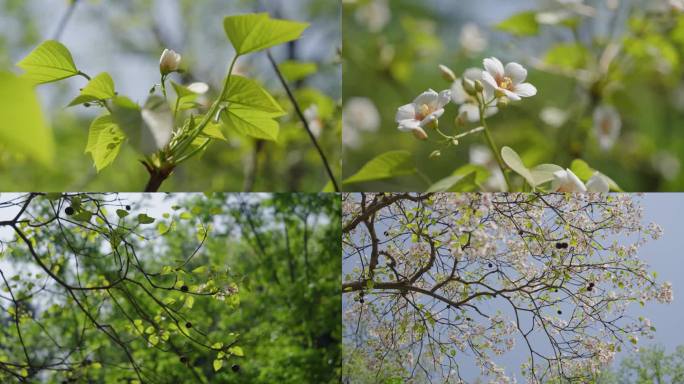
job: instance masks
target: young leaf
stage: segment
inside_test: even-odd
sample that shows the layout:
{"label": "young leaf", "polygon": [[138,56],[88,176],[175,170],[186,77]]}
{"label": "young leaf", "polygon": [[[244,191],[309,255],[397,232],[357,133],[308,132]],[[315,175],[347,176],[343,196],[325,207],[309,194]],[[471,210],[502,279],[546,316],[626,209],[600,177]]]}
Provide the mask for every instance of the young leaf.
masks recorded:
{"label": "young leaf", "polygon": [[219,124],[215,124],[211,122],[210,123],[206,125],[204,129],[202,131],[202,135],[208,138],[216,139],[218,140],[227,141],[227,140],[223,133],[221,132]]}
{"label": "young leaf", "polygon": [[26,57],[16,65],[25,71],[24,77],[35,83],[40,84],[47,83],[64,79],[77,75],[79,72],[75,65],[71,54],[65,46],[57,41],[49,40],[44,42],[37,47]]}
{"label": "young leaf", "polygon": [[257,110],[281,115],[285,114],[284,110],[270,94],[255,81],[238,75],[232,75],[229,82],[225,101],[229,102],[231,106],[242,106]]}
{"label": "young leaf", "polygon": [[285,20],[273,19],[266,13],[260,13],[256,14],[248,14],[224,17],[224,29],[227,36],[231,42],[237,54],[242,55],[264,49],[297,39],[310,24]]}
{"label": "young leaf", "polygon": [[85,152],[90,153],[93,159],[97,172],[99,172],[113,162],[119,153],[121,145],[125,139],[125,136],[116,123],[114,123],[112,116],[108,114],[97,118],[92,122],[89,130],[88,141]]}
{"label": "young leaf", "polygon": [[137,218],[139,223],[142,224],[150,224],[154,222],[155,220],[155,219],[145,214],[139,214]]}
{"label": "young leaf", "polygon": [[476,174],[475,170],[465,175],[453,175],[445,178],[437,182],[430,186],[426,192],[427,193],[439,192],[456,191],[462,192],[464,188],[469,188],[475,185]]}
{"label": "young leaf", "polygon": [[31,83],[10,73],[0,72],[0,116],[2,116],[2,124],[0,128],[0,141],[5,149],[12,152],[25,154],[45,165],[53,164],[54,150],[53,136],[50,129],[46,124],[36,95]]}
{"label": "young leaf", "polygon": [[536,19],[536,13],[532,11],[528,11],[515,14],[512,16],[496,25],[497,29],[510,33],[517,36],[529,36],[539,34],[539,24]]}
{"label": "young leaf", "polygon": [[517,173],[521,176],[533,187],[535,187],[535,181],[530,171],[524,164],[519,156],[514,150],[506,146],[501,149],[501,155],[504,161],[513,171]]}
{"label": "young leaf", "polygon": [[238,106],[231,106],[222,115],[222,120],[228,129],[233,129],[239,133],[245,135],[260,139],[276,141],[279,133],[279,123],[273,118],[281,115]]}
{"label": "young leaf", "polygon": [[219,359],[215,359],[213,362],[213,367],[214,371],[218,371],[222,368],[223,364],[223,360]]}
{"label": "young leaf", "polygon": [[311,75],[316,73],[318,69],[318,65],[314,62],[300,62],[292,60],[281,62],[278,66],[281,72],[287,81],[292,82],[298,81],[303,79]]}
{"label": "young leaf", "polygon": [[343,181],[346,184],[355,183],[368,181],[385,179],[412,174],[417,171],[413,163],[410,151],[389,151],[378,156],[368,162],[355,174]]}
{"label": "young leaf", "polygon": [[88,84],[83,88],[79,96],[78,96],[67,106],[72,106],[98,100],[103,100],[113,98],[115,95],[114,83],[109,73],[103,72],[90,80]]}
{"label": "young leaf", "polygon": [[237,346],[233,346],[228,349],[228,352],[234,355],[239,357],[243,357],[244,355],[243,349],[241,347]]}

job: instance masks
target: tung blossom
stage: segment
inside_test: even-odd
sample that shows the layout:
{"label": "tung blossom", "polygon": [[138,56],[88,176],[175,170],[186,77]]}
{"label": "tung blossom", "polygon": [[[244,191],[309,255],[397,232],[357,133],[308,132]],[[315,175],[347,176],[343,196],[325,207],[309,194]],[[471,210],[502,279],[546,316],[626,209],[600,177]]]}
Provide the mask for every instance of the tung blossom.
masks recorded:
{"label": "tung blossom", "polygon": [[489,98],[493,96],[498,97],[506,96],[511,100],[517,101],[524,97],[530,97],[536,95],[537,89],[532,84],[524,82],[527,76],[527,70],[520,64],[513,62],[509,63],[504,66],[501,61],[494,57],[484,59],[484,66],[486,70],[482,74],[482,80],[484,84],[487,97]]}
{"label": "tung blossom", "polygon": [[605,178],[598,172],[595,173],[585,185],[570,169],[556,171],[553,175],[554,177],[551,188],[554,192],[573,193],[582,193],[591,192],[608,193],[610,188],[608,183]]}
{"label": "tung blossom", "polygon": [[344,107],[342,113],[342,122],[343,126],[342,135],[343,144],[348,147],[355,148],[361,146],[361,136],[362,132],[373,132],[377,131],[380,125],[380,115],[373,101],[364,97],[351,97],[344,103]]}
{"label": "tung blossom", "polygon": [[621,126],[621,121],[620,116],[615,108],[611,106],[598,106],[593,113],[593,119],[594,129],[598,138],[600,146],[603,150],[608,150],[612,148],[620,134]]}
{"label": "tung blossom", "polygon": [[[483,71],[478,68],[469,68],[464,71],[463,75],[463,80],[459,78],[456,78],[451,87],[451,99],[455,104],[460,105],[459,111],[459,115],[463,115],[468,122],[476,122],[480,120],[478,100],[466,92],[463,86],[463,81],[473,82],[482,78]],[[487,106],[485,110],[485,117],[490,117],[498,112],[498,108],[494,106]]]}
{"label": "tung blossom", "polygon": [[398,129],[403,132],[411,132],[419,139],[423,140],[427,139],[427,134],[423,128],[428,125],[437,124],[438,120],[444,113],[444,106],[449,103],[451,96],[451,90],[445,90],[438,93],[431,88],[417,97],[412,103],[399,107],[396,116],[396,122],[399,124]]}
{"label": "tung blossom", "polygon": [[165,49],[160,57],[160,71],[162,75],[166,75],[173,72],[177,71],[179,69],[182,56],[174,51],[169,49]]}

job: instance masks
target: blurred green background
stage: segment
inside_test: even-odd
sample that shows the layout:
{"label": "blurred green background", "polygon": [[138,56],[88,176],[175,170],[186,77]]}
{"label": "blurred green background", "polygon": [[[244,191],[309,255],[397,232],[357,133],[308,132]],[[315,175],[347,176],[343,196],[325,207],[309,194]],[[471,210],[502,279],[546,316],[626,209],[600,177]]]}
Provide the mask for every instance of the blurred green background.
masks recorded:
{"label": "blurred green background", "polygon": [[[509,146],[518,152],[527,166],[550,162],[568,168],[573,159],[582,158],[591,166],[612,178],[626,191],[684,191],[684,174],[680,168],[684,152],[684,66],[684,13],[669,6],[667,1],[603,1],[565,2],[554,0],[466,0],[456,3],[443,0],[416,1],[354,0],[344,2],[343,21],[344,164],[343,175],[348,178],[374,157],[390,150],[408,150],[423,177],[407,176],[377,182],[346,184],[344,190],[377,190],[388,191],[425,190],[430,184],[449,175],[470,161],[491,167],[492,160],[483,159],[482,145],[486,145],[483,135],[471,135],[462,140],[459,146],[445,149],[434,142],[434,131],[429,141],[419,142],[411,134],[399,132],[394,121],[396,110],[430,87],[438,91],[450,88],[451,84],[442,78],[437,65],[446,64],[460,77],[466,68],[481,67],[483,58],[494,56],[505,62],[515,61],[528,68],[528,80],[538,88],[538,95],[512,104],[487,121],[498,147]],[[615,107],[622,127],[615,142],[609,149],[601,148],[594,125],[594,110],[601,105]],[[451,103],[440,121],[440,128],[450,133],[466,131],[454,123],[458,107]],[[429,159],[430,152],[441,148],[441,158]]]}
{"label": "blurred green background", "polygon": [[[159,56],[164,48],[173,49],[182,54],[189,71],[183,75],[173,74],[172,79],[178,82],[204,81],[210,85],[210,96],[215,97],[220,89],[233,50],[223,31],[223,16],[240,13],[265,11],[276,17],[309,22],[311,26],[299,41],[272,49],[277,62],[292,60],[317,63],[317,73],[291,83],[303,110],[315,105],[319,112],[316,120],[318,139],[337,176],[340,168],[340,123],[341,73],[338,54],[340,43],[340,4],[327,0],[241,0],[231,1],[209,0],[124,0],[120,1],[78,0],[59,40],[71,50],[78,67],[91,74],[107,71],[111,74],[120,93],[140,102],[154,83],[159,81]],[[329,180],[320,159],[267,60],[264,53],[241,57],[236,70],[241,74],[258,80],[272,93],[290,114],[280,119],[281,129],[278,142],[260,142],[232,133],[227,133],[228,142],[214,142],[205,154],[182,165],[162,186],[162,191],[321,191]],[[90,122],[101,112],[81,107],[64,108],[86,82],[83,78],[72,78],[62,82],[43,85],[38,88],[44,114],[55,135],[57,155],[52,167],[44,167],[31,160],[5,150],[0,142],[0,186],[3,191],[41,190],[46,191],[88,190],[142,191],[148,177],[144,167],[138,163],[139,156],[126,144],[112,166],[97,174],[89,155],[84,153]],[[66,15],[73,0],[0,0],[0,71],[22,72],[14,65],[42,41],[54,38],[62,17]],[[22,129],[1,125],[0,129]]]}

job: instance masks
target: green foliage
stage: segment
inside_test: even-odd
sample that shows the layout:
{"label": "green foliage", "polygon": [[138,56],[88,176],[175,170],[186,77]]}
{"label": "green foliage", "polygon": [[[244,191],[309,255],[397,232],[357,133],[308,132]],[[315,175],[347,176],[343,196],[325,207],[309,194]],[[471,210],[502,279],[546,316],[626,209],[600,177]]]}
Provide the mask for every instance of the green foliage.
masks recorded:
{"label": "green foliage", "polygon": [[314,62],[300,62],[291,60],[287,60],[279,63],[279,68],[286,80],[292,82],[298,81],[316,73],[318,70],[318,65]]}
{"label": "green foliage", "polygon": [[390,151],[377,156],[366,164],[355,174],[344,180],[345,184],[357,183],[372,180],[377,180],[391,178],[399,176],[410,175],[416,172],[413,162],[411,153],[407,151]]}
{"label": "green foliage", "polygon": [[298,39],[304,31],[310,24],[276,19],[271,19],[267,13],[260,13],[258,14],[249,14],[233,16],[229,16],[224,19],[224,30],[236,51],[237,55],[241,55],[269,48],[279,44]]}
{"label": "green foliage", "polygon": [[530,36],[538,34],[540,27],[536,17],[536,12],[528,11],[516,14],[499,23],[496,27],[501,30],[517,36]]}
{"label": "green foliage", "polygon": [[37,47],[26,57],[16,65],[25,71],[24,77],[36,83],[40,84],[52,82],[65,79],[80,74],[75,65],[71,54],[65,46],[57,41],[49,40],[44,42]]}
{"label": "green foliage", "polygon": [[3,147],[10,151],[27,155],[44,165],[51,165],[54,155],[54,146],[52,133],[45,121],[36,95],[30,83],[8,72],[0,72],[0,116],[2,116],[2,126],[0,130],[0,137]]}
{"label": "green foliage", "polygon": [[114,83],[109,73],[103,72],[90,80],[86,86],[81,91],[80,95],[75,98],[68,106],[73,106],[85,103],[109,99],[115,97],[115,88]]}
{"label": "green foliage", "polygon": [[111,115],[104,115],[93,120],[89,130],[88,141],[86,149],[86,153],[90,153],[96,168],[98,172],[105,168],[113,162],[119,153],[122,144],[125,139],[125,136],[113,119]]}

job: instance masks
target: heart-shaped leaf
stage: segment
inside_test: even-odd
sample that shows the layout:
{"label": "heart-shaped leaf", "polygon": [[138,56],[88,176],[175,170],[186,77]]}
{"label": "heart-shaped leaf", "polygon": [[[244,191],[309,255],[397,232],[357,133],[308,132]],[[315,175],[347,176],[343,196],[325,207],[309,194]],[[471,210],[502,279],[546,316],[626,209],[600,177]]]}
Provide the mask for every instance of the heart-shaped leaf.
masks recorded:
{"label": "heart-shaped leaf", "polygon": [[44,42],[37,47],[26,57],[16,65],[25,71],[24,77],[35,83],[40,84],[52,82],[68,78],[77,75],[79,72],[75,65],[71,54],[65,46],[57,41],[49,40]]}
{"label": "heart-shaped leaf", "polygon": [[249,14],[229,16],[224,19],[224,29],[226,34],[236,51],[238,55],[242,55],[253,52],[269,48],[276,45],[298,39],[309,24],[305,23],[276,19],[271,19],[267,13],[259,13],[255,14]]}

